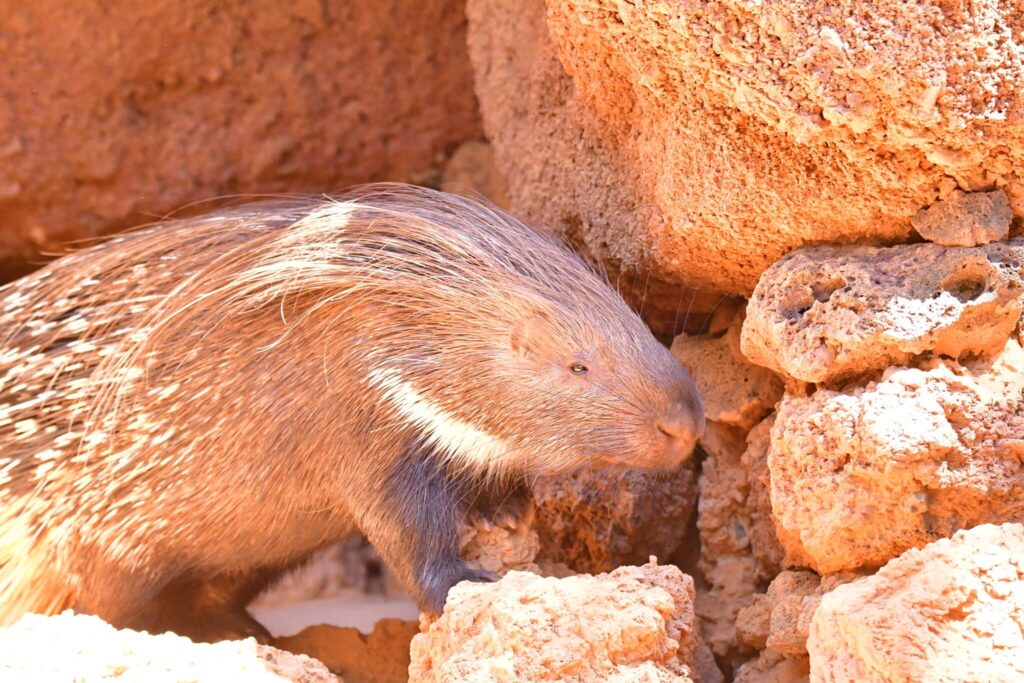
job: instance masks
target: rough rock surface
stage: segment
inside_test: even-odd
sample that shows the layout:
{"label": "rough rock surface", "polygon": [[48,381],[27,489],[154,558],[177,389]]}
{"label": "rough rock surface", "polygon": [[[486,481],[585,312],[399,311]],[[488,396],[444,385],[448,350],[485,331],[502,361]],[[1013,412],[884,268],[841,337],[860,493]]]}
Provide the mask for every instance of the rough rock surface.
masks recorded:
{"label": "rough rock surface", "polygon": [[640,563],[652,555],[665,560],[676,551],[684,540],[688,522],[694,510],[697,496],[694,468],[692,460],[669,475],[655,475],[632,469],[609,469],[582,471],[567,476],[538,480],[533,488],[536,511],[535,527],[540,539],[539,561],[566,565],[574,571],[594,574],[609,571],[620,566]]}
{"label": "rough rock surface", "polygon": [[768,414],[782,396],[783,388],[781,380],[771,371],[750,363],[740,351],[740,337],[743,318],[740,314],[721,336],[693,336],[682,334],[675,339],[671,348],[673,355],[686,368],[693,378],[704,406],[707,420],[725,424],[748,430]]}
{"label": "rough rock surface", "polygon": [[299,1],[184,0],[171,3],[39,1],[0,4],[0,217],[0,274],[11,275],[41,251],[53,251],[58,244],[145,222],[194,202],[221,195],[278,192],[327,192],[370,180],[413,180],[459,143],[481,134],[465,40],[466,18],[461,0]]}
{"label": "rough rock surface", "polygon": [[595,253],[662,280],[742,295],[749,294],[761,272],[790,249],[811,242],[896,241],[908,238],[915,213],[958,188],[969,191],[1005,186],[1018,214],[1024,209],[1021,175],[1024,164],[1024,16],[1016,3],[931,0],[913,3],[816,0],[669,2],[628,3],[609,0],[536,0],[512,3],[499,0],[469,0],[470,48],[485,127],[510,188],[511,202],[529,216],[574,235]]}
{"label": "rough rock surface", "polygon": [[0,629],[0,681],[73,681],[87,683],[115,680],[124,682],[185,681],[196,683],[221,683],[225,681],[244,683],[334,683],[338,680],[322,663],[303,655],[296,655],[256,643],[254,639],[207,644],[197,644],[186,638],[169,633],[156,636],[129,630],[117,630],[96,617],[65,613],[58,616],[26,615],[12,626]]}
{"label": "rough rock surface", "polygon": [[461,582],[451,590],[443,615],[412,640],[410,683],[442,681],[636,681],[640,680],[684,682],[697,679],[691,666],[698,644],[695,628],[693,581],[674,567],[651,563],[640,567],[622,567],[608,574],[545,579],[525,572],[511,572],[494,584]]}
{"label": "rough rock surface", "polygon": [[494,163],[492,146],[485,141],[473,140],[460,145],[446,163],[441,182],[441,190],[458,194],[473,193],[481,195],[500,207],[507,209],[509,205],[506,183]]}
{"label": "rough rock surface", "polygon": [[275,639],[274,645],[283,650],[306,655],[322,662],[333,672],[341,675],[346,683],[405,683],[408,679],[409,653],[409,642],[419,631],[419,623],[394,619],[380,619],[369,635],[365,635],[356,629],[322,625],[308,627],[296,635]]}
{"label": "rough rock surface", "polygon": [[750,605],[741,610],[737,618],[737,634],[740,641],[758,650],[768,649],[779,654],[794,657],[807,657],[806,645],[811,619],[823,595],[837,587],[856,578],[855,574],[843,573],[821,577],[813,572],[801,571],[783,571],[773,579],[766,593],[757,595]]}
{"label": "rough rock surface", "polygon": [[877,567],[906,550],[985,522],[1004,522],[1024,519],[1024,472],[1020,466],[1024,445],[1024,352],[1016,341],[1009,341],[1000,356],[959,364],[951,360],[932,360],[918,368],[890,368],[879,381],[843,391],[820,389],[808,397],[786,396],[781,403],[772,432],[769,459],[772,510],[790,561],[826,573],[861,567]]}
{"label": "rough rock surface", "polygon": [[808,683],[810,674],[810,665],[807,657],[787,657],[771,650],[763,650],[756,659],[745,663],[738,668],[733,683]]}
{"label": "rough rock surface", "polygon": [[1007,239],[1013,214],[1006,194],[1002,189],[996,191],[965,193],[957,190],[944,200],[918,212],[912,220],[912,225],[919,234],[928,241],[949,246],[974,246]]}
{"label": "rough rock surface", "polygon": [[736,624],[738,612],[781,570],[783,551],[776,536],[769,503],[767,456],[772,417],[768,417],[745,437],[742,431],[710,421],[700,445],[706,454],[700,479],[700,497],[698,505],[698,525],[701,541],[701,558],[699,566],[710,587],[709,593],[698,594],[697,609],[705,629],[706,638],[716,654],[725,657],[735,656],[737,651]]}
{"label": "rough rock surface", "polygon": [[1024,291],[1024,243],[1017,242],[970,248],[951,248],[930,244],[877,247],[824,246],[801,249],[779,261],[764,273],[748,305],[741,340],[742,353],[752,361],[804,382],[827,382],[903,364],[925,351],[957,358],[962,354],[993,354],[1001,348],[1021,317],[1021,295]]}
{"label": "rough rock surface", "polygon": [[537,532],[534,527],[535,515],[535,507],[531,504],[526,516],[512,524],[501,526],[482,519],[471,519],[460,525],[459,532],[460,555],[473,567],[486,570],[500,576],[512,570],[527,571],[540,574],[547,574],[536,563],[540,545]]}
{"label": "rough rock surface", "polygon": [[991,681],[1006,682],[1024,680],[1024,548],[1024,528],[1019,524],[998,525],[983,525],[902,555],[871,576],[838,588],[823,598],[813,618],[808,645],[814,682]]}

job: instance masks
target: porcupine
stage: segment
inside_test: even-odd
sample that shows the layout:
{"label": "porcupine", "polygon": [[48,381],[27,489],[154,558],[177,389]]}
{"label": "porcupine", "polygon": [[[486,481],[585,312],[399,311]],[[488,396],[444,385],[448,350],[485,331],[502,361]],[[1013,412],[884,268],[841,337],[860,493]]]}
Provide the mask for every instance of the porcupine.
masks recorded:
{"label": "porcupine", "polygon": [[[677,467],[691,452],[705,417],[691,379],[608,283],[558,239],[530,228],[483,202],[410,186],[374,184],[337,198],[270,201],[157,224],[58,259],[0,291],[0,444],[0,624],[26,611],[52,613],[67,608],[98,615],[118,627],[177,632],[200,640],[269,635],[245,607],[269,583],[325,545],[359,529],[425,610],[440,613],[449,588],[460,581],[492,578],[468,567],[457,552],[457,525],[473,501],[518,500],[525,479],[595,465],[619,464],[661,470]],[[476,507],[503,515],[511,508],[492,503]]]}

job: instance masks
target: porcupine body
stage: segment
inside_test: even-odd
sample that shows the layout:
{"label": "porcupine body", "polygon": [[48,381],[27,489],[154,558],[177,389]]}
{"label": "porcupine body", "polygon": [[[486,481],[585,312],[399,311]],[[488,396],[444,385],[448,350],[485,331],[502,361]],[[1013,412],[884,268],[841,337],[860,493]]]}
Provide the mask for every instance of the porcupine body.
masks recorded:
{"label": "porcupine body", "polygon": [[603,279],[561,243],[480,202],[422,189],[375,185],[336,199],[274,201],[156,225],[59,259],[0,291],[0,596],[0,623],[28,611],[50,613],[69,607],[98,615],[115,625],[159,632],[168,629],[203,640],[267,634],[244,608],[269,582],[319,548],[358,529],[367,536],[424,609],[438,612],[452,584],[488,577],[469,568],[457,553],[456,525],[474,499],[503,499],[523,478],[605,463],[671,469],[688,456],[704,421],[690,378]]}

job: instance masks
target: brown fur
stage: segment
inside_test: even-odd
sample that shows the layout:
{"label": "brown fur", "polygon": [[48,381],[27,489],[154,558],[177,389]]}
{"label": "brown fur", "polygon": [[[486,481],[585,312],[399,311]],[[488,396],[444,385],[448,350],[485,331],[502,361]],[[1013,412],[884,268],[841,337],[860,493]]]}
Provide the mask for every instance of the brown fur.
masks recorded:
{"label": "brown fur", "polygon": [[249,600],[280,572],[356,528],[365,533],[425,609],[438,611],[455,581],[487,577],[466,567],[456,553],[454,535],[458,517],[483,489],[503,489],[522,478],[598,463],[621,463],[654,468],[676,467],[690,452],[704,417],[688,376],[610,287],[564,246],[484,204],[436,192],[391,185],[370,187],[338,199],[269,203],[154,226],[63,258],[6,288],[0,295],[0,372],[0,624],[28,611],[52,613],[66,607],[100,615],[117,626],[175,630],[207,640],[265,632],[244,611]]}

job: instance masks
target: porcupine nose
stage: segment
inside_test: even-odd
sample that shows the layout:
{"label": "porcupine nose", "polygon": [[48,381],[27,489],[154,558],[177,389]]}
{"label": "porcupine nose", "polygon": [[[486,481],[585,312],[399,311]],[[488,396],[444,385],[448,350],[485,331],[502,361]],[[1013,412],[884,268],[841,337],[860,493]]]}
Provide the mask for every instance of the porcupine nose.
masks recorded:
{"label": "porcupine nose", "polygon": [[679,464],[690,455],[705,427],[705,419],[703,407],[699,399],[694,395],[675,401],[656,421],[657,430],[668,438],[670,458],[674,464]]}

